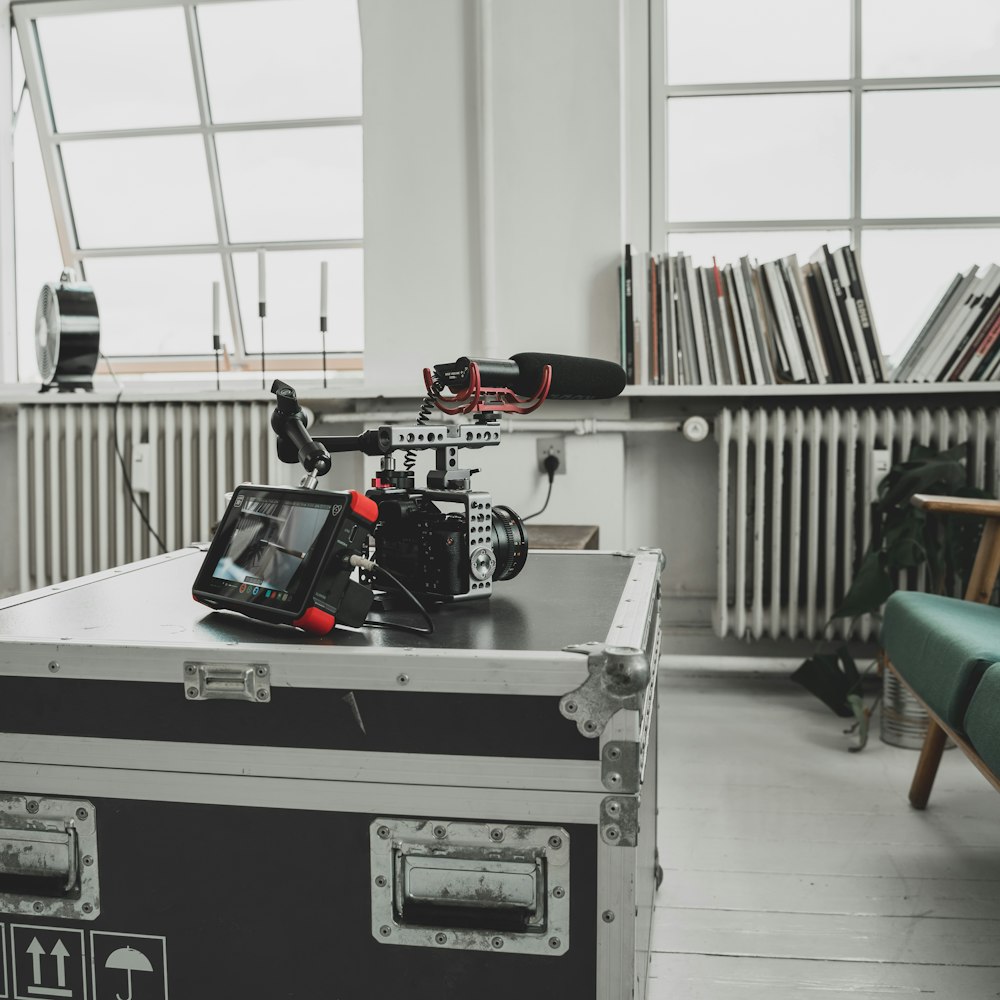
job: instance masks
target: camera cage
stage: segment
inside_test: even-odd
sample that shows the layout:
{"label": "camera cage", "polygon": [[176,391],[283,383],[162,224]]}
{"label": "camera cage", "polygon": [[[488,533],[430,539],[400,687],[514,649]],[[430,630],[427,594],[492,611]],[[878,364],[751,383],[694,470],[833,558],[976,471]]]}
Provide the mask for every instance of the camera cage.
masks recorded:
{"label": "camera cage", "polygon": [[[279,459],[289,464],[299,462],[306,471],[300,486],[315,489],[319,480],[331,467],[330,453],[356,452],[382,459],[369,495],[376,503],[402,495],[423,502],[459,505],[464,523],[465,551],[462,560],[468,575],[466,592],[442,594],[416,588],[430,598],[452,600],[489,597],[497,567],[494,536],[510,547],[510,577],[520,571],[527,553],[527,543],[520,518],[506,507],[499,515],[489,493],[472,490],[472,476],[480,470],[459,466],[459,450],[499,446],[500,440],[499,418],[502,413],[529,414],[538,408],[547,396],[551,383],[551,365],[544,365],[537,390],[530,396],[521,396],[507,388],[484,386],[480,365],[474,360],[460,359],[467,363],[458,370],[460,384],[453,395],[445,395],[445,381],[428,367],[422,372],[427,393],[415,423],[379,426],[356,436],[312,437],[305,428],[305,419],[292,387],[276,379],[272,385],[277,404],[270,423],[276,434]],[[435,453],[434,467],[428,472],[426,488],[417,488],[413,468],[416,452],[429,450]],[[472,421],[457,424],[428,422],[434,407],[449,416],[472,415]],[[402,451],[408,456],[403,468],[396,468],[395,455]],[[377,540],[381,520],[373,532]]]}

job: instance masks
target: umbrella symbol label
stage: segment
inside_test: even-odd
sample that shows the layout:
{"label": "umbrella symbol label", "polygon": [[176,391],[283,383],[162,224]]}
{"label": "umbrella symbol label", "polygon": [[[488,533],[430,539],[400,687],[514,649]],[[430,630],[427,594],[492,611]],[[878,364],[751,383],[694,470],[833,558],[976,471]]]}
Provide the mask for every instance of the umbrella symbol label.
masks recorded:
{"label": "umbrella symbol label", "polygon": [[84,936],[82,931],[66,928],[11,924],[11,948],[14,1000],[39,1000],[43,998],[60,998],[64,1000],[86,1000],[84,953]]}
{"label": "umbrella symbol label", "polygon": [[93,979],[93,1000],[167,1000],[166,938],[158,936],[91,931],[91,960]]}

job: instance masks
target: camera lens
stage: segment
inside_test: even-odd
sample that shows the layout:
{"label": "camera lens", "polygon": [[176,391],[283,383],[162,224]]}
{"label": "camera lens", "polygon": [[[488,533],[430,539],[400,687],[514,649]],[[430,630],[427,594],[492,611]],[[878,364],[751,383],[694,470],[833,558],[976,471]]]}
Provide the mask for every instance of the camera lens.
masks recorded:
{"label": "camera lens", "polygon": [[524,567],[528,552],[528,543],[524,523],[518,515],[506,506],[494,506],[493,511],[492,531],[493,541],[493,548],[497,563],[493,580],[506,580],[514,578]]}

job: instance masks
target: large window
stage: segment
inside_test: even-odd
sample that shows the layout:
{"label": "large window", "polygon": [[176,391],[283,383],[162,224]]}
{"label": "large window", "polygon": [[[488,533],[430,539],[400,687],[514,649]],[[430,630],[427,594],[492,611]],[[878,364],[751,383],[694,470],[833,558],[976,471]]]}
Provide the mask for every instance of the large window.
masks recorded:
{"label": "large window", "polygon": [[363,347],[361,49],[357,0],[47,0],[13,5],[20,57],[14,66],[16,243],[20,375],[34,379],[33,322],[39,288],[69,265],[94,285],[101,315],[103,351],[122,369],[170,370],[209,367],[211,360],[213,283],[220,282],[222,336],[230,363],[237,369],[259,368],[261,347],[257,250],[265,249],[267,366],[309,367],[322,348],[319,320],[321,265],[328,267],[328,350],[350,365]]}
{"label": "large window", "polygon": [[686,250],[701,264],[748,254],[763,260],[794,252],[808,258],[823,242],[859,248],[883,349],[893,355],[904,349],[957,271],[1000,261],[1000,187],[996,183],[1000,136],[992,124],[1000,119],[1000,5],[991,0],[744,0],[651,0],[652,51],[653,249]]}

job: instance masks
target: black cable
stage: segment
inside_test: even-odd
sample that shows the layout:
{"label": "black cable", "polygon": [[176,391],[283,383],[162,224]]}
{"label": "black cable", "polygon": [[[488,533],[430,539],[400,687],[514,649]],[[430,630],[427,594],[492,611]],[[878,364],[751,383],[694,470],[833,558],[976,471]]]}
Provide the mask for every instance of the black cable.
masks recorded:
{"label": "black cable", "polygon": [[380,628],[395,629],[421,635],[431,635],[434,630],[433,620],[423,605],[407,587],[392,573],[383,567],[374,564],[373,568],[375,573],[381,573],[390,578],[416,607],[427,623],[427,628],[400,623],[369,619],[364,622],[364,626]]}
{"label": "black cable", "polygon": [[118,442],[118,423],[117,418],[120,401],[124,391],[124,387],[115,373],[106,355],[101,352],[100,356],[106,364],[108,371],[118,388],[118,392],[113,403],[112,420],[112,433],[115,452],[120,466],[123,479],[131,502],[151,536],[159,545],[163,554],[168,551],[167,547],[148,519],[147,515],[135,497],[130,477],[128,473],[124,457]]}
{"label": "black cable", "polygon": [[521,518],[522,522],[526,522],[536,517],[545,511],[551,498],[555,474],[559,464],[559,460],[555,455],[549,454],[544,461],[544,465],[549,478],[547,495],[543,506],[537,511],[527,516]]}

